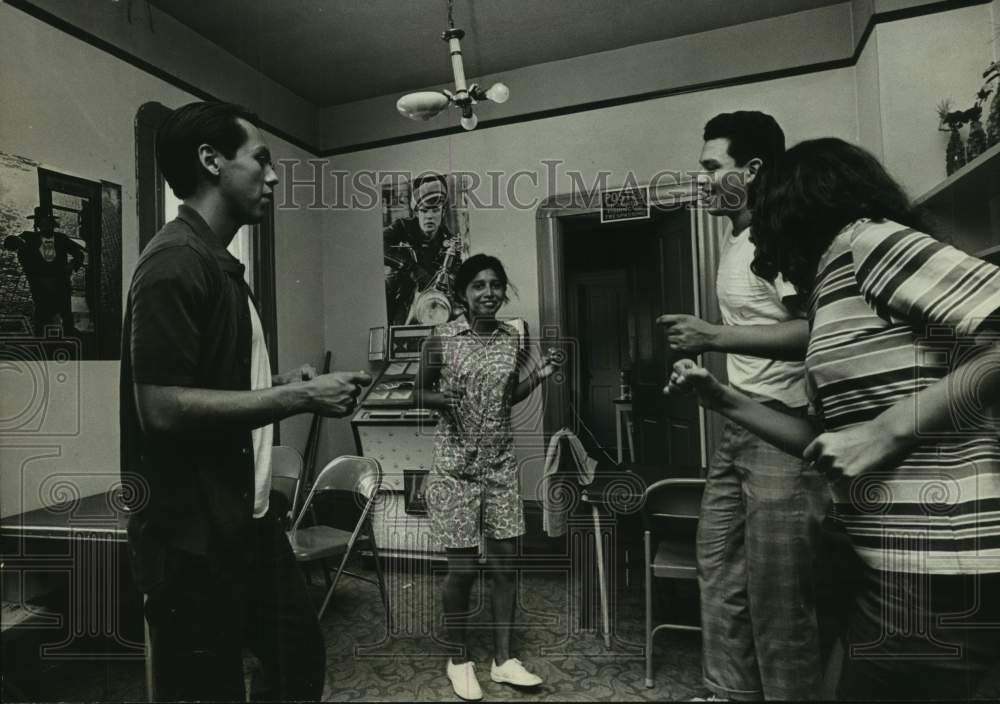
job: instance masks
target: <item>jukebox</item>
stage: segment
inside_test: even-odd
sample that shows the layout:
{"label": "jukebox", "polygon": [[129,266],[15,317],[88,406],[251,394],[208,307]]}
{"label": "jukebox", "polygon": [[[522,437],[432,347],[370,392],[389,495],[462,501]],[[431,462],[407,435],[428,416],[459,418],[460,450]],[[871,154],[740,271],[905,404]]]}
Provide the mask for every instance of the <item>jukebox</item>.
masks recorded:
{"label": "jukebox", "polygon": [[382,498],[375,506],[372,521],[379,550],[386,555],[404,557],[443,557],[443,550],[433,543],[423,495],[424,484],[432,465],[434,436],[437,420],[437,411],[417,408],[415,402],[415,388],[420,361],[421,344],[432,332],[434,325],[391,326],[388,341],[388,363],[369,388],[360,403],[351,423],[358,454],[378,460],[383,470]]}

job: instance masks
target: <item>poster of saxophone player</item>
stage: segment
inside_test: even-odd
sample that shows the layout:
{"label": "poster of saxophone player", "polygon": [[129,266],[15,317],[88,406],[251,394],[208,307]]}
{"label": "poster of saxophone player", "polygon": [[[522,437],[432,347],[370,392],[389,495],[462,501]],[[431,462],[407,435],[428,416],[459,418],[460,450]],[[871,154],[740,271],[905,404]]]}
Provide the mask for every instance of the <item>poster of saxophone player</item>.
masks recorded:
{"label": "poster of saxophone player", "polygon": [[425,174],[404,183],[384,186],[382,192],[384,265],[388,325],[434,324],[445,322],[457,316],[460,312],[454,301],[453,283],[455,273],[462,260],[469,253],[469,232],[467,202],[462,182],[452,176]]}

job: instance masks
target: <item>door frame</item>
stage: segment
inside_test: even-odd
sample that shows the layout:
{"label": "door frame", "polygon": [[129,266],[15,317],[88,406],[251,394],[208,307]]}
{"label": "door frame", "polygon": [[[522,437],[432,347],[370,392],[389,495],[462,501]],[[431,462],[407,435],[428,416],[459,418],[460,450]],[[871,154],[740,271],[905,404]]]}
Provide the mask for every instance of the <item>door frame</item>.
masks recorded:
{"label": "door frame", "polygon": [[[536,237],[539,287],[539,332],[541,346],[567,339],[570,312],[565,293],[565,275],[564,264],[566,223],[568,219],[600,215],[600,191],[583,191],[550,196],[536,209]],[[697,189],[694,179],[686,177],[670,183],[659,182],[648,187],[652,219],[656,219],[656,213],[686,208],[689,212],[692,243],[693,295],[695,314],[713,323],[721,321],[714,285],[724,221],[695,206]],[[545,404],[543,415],[543,432],[547,438],[563,426],[573,428],[569,407],[569,384],[552,385],[550,398],[554,402]],[[703,471],[719,441],[724,420],[717,414],[708,414],[698,406],[701,464]],[[725,383],[725,356],[719,352],[702,355],[701,363]]]}

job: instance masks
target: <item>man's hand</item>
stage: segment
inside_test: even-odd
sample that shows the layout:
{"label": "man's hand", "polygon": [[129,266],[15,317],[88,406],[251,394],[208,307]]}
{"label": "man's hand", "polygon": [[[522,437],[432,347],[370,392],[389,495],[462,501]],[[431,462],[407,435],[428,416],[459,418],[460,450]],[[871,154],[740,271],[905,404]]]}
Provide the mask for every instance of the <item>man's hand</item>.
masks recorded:
{"label": "man's hand", "polygon": [[803,458],[813,463],[814,467],[831,481],[854,478],[866,472],[895,465],[905,455],[907,448],[906,444],[889,432],[877,421],[871,421],[846,430],[823,433],[814,439],[803,451]]}
{"label": "man's hand", "polygon": [[317,373],[314,367],[309,364],[303,364],[296,368],[288,371],[277,374],[272,377],[272,386],[278,386],[300,381],[308,381],[316,377]]}
{"label": "man's hand", "polygon": [[716,409],[720,407],[726,387],[719,382],[708,370],[697,365],[689,359],[682,359],[674,364],[673,371],[667,385],[662,392],[667,395],[683,395],[694,392],[697,396],[699,404],[708,409]]}
{"label": "man's hand", "polygon": [[320,415],[338,418],[344,417],[353,412],[362,387],[370,385],[372,379],[366,372],[334,372],[327,374],[319,375],[306,382],[309,388],[312,410]]}
{"label": "man's hand", "polygon": [[683,314],[666,314],[658,317],[656,323],[665,326],[668,345],[672,351],[695,355],[707,351],[713,351],[716,347],[716,342],[718,326],[709,323],[695,316]]}

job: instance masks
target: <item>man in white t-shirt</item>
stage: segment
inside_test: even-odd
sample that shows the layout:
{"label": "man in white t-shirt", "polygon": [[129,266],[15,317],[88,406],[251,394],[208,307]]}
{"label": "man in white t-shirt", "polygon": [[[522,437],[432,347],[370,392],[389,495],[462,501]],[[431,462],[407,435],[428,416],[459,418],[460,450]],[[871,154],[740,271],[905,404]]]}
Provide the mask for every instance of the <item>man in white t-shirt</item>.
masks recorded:
{"label": "man in white t-shirt", "polygon": [[[816,546],[828,499],[824,480],[800,459],[786,454],[729,421],[710,465],[698,528],[698,559],[703,635],[703,666],[705,683],[715,697],[736,700],[818,698],[822,672],[814,590]],[[705,172],[700,182],[701,204],[712,214],[730,220],[722,242],[716,285],[723,325],[714,325],[690,315],[662,315],[657,321],[664,326],[671,351],[693,355],[708,351],[726,352],[729,385],[789,415],[805,415],[806,405],[803,362],[808,338],[807,322],[799,314],[794,288],[779,277],[773,283],[756,276],[751,269],[754,252],[749,230],[754,183],[764,169],[784,152],[784,134],[772,116],[759,112],[722,113],[706,123],[700,163]]]}

